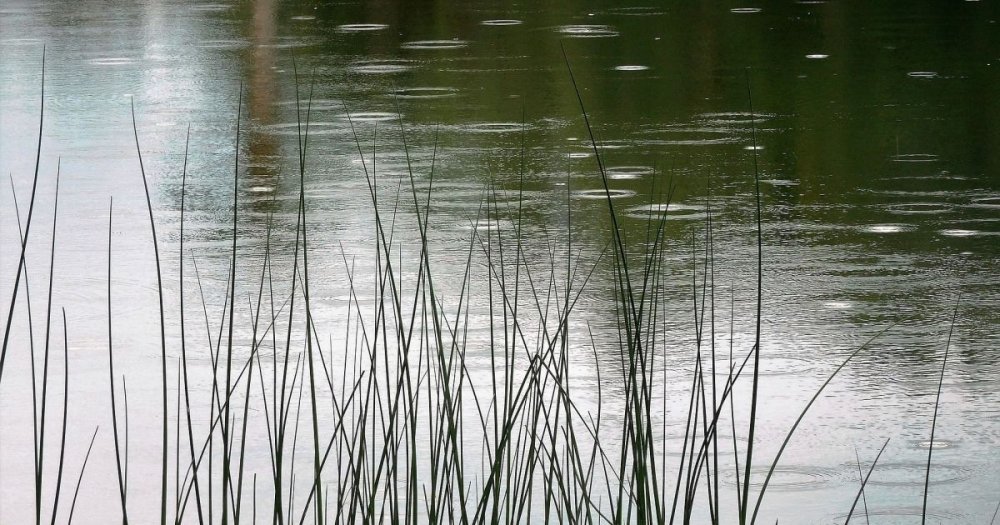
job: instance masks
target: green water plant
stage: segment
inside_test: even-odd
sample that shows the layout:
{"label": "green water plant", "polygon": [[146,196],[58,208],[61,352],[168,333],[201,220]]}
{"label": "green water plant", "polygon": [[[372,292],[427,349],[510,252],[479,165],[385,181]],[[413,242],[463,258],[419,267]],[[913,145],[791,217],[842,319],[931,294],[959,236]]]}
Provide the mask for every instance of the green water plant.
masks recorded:
{"label": "green water plant", "polygon": [[[261,256],[240,248],[241,136],[244,88],[237,98],[233,161],[232,232],[227,234],[225,292],[209,301],[194,251],[186,250],[185,237],[191,129],[187,130],[180,181],[178,347],[174,408],[170,413],[166,308],[156,216],[132,105],[132,126],[157,270],[160,379],[159,509],[137,508],[129,498],[128,407],[124,376],[118,377],[113,335],[113,200],[108,204],[107,365],[114,460],[122,524],[158,515],[160,523],[377,523],[683,523],[756,523],[770,483],[794,434],[833,379],[892,326],[882,328],[844,357],[803,406],[769,463],[754,449],[761,404],[763,278],[763,220],[754,113],[748,75],[756,244],[755,330],[751,348],[738,348],[734,342],[735,295],[730,287],[728,370],[718,347],[713,195],[710,181],[704,229],[691,234],[690,304],[695,335],[693,367],[683,386],[686,399],[667,396],[669,357],[666,269],[668,223],[665,214],[650,213],[640,238],[628,238],[613,197],[603,150],[567,56],[567,70],[603,188],[610,237],[592,260],[585,259],[573,233],[572,178],[566,177],[564,232],[526,234],[524,199],[526,145],[523,130],[516,186],[507,187],[490,174],[456,268],[442,269],[435,261],[437,137],[425,163],[419,163],[402,117],[383,134],[399,137],[405,173],[393,180],[378,170],[380,126],[372,126],[370,150],[346,103],[344,109],[371,204],[370,278],[363,277],[345,246],[317,246],[308,190],[310,118],[314,84],[302,101],[296,62],[297,167],[294,232],[283,232],[268,212]],[[63,405],[58,467],[54,482],[45,476],[46,431],[59,175],[57,168],[41,371],[37,374],[31,302],[26,300],[33,400],[35,522],[48,507],[56,524],[64,474],[70,413],[70,336],[63,309]],[[310,272],[309,259],[321,250],[340,256],[347,304],[339,313],[343,332],[326,338],[315,290],[330,276]],[[607,326],[577,325],[575,311],[601,273],[609,274],[613,308]],[[40,134],[31,198],[20,240],[21,248],[2,352],[6,356],[20,283],[29,297],[26,251],[39,174]],[[185,261],[192,264],[205,331],[204,344],[189,337],[185,285]],[[956,306],[939,378],[925,474],[922,519],[926,519],[937,413],[957,310]],[[669,410],[682,412],[682,442],[676,463],[667,460]],[[887,439],[862,477],[845,523],[853,517],[859,501],[867,508],[866,486],[888,444]],[[67,519],[71,521],[98,432],[95,428],[82,461]],[[577,364],[593,362],[592,399],[581,404]],[[675,185],[655,177],[648,195],[672,202]],[[274,255],[275,236],[292,234],[291,262]],[[731,508],[719,480],[736,481]],[[737,425],[737,405],[750,408],[745,428]],[[264,472],[256,471],[255,452],[266,453]],[[209,363],[200,369],[192,364],[200,352]],[[415,230],[401,231],[404,218],[413,219]],[[46,480],[53,484],[51,506],[46,499]],[[761,466],[767,469],[762,481],[751,479]],[[749,388],[749,400],[737,397],[738,388]],[[732,448],[722,435],[728,422]],[[737,437],[743,432],[747,440],[741,452]]]}

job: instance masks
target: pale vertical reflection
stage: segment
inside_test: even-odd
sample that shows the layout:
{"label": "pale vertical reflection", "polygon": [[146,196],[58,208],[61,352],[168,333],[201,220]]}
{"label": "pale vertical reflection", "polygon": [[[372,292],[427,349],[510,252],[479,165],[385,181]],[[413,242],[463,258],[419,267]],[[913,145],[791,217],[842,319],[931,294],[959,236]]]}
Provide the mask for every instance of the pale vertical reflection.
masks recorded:
{"label": "pale vertical reflection", "polygon": [[[249,116],[255,123],[266,126],[274,123],[277,91],[275,47],[276,31],[276,0],[254,0],[252,11],[252,23],[251,40],[253,45],[248,67],[249,84],[247,94]],[[276,180],[279,144],[272,133],[255,133],[247,143],[248,167],[252,192],[268,194],[273,191]]]}

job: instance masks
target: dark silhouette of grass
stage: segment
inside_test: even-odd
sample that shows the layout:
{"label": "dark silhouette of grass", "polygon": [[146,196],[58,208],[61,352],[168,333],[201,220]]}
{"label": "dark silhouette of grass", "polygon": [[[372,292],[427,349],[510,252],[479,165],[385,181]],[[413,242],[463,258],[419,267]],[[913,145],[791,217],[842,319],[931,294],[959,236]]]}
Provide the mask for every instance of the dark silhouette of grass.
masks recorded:
{"label": "dark silhouette of grass", "polygon": [[[850,510],[845,520],[845,525],[849,523],[859,500],[860,499],[864,498],[864,489],[878,461],[889,442],[889,438],[888,437],[880,449],[869,468],[868,472],[864,476],[862,480],[857,494],[853,502]],[[868,517],[867,504],[865,502],[865,509],[866,523]],[[859,464],[859,474],[860,472],[860,462]]]}
{"label": "dark silhouette of grass", "polygon": [[41,62],[41,78],[39,116],[39,128],[34,171],[31,194],[29,202],[28,212],[21,240],[19,260],[16,274],[5,327],[3,343],[0,349],[0,384],[2,384],[3,375],[12,324],[21,278],[25,265],[25,254],[28,244],[34,208],[39,172],[44,124],[45,76],[45,47],[43,46]]}
{"label": "dark silhouette of grass", "polygon": [[928,450],[927,465],[925,471],[925,477],[922,508],[922,524],[926,524],[927,510],[927,505],[929,489],[932,456],[935,445],[934,439],[941,393],[947,361],[950,349],[951,340],[958,313],[958,309],[961,299],[960,294],[956,301],[949,329],[944,355],[942,361],[941,367],[935,400]]}
{"label": "dark silhouette of grass", "polygon": [[[688,399],[668,399],[665,267],[668,222],[664,214],[651,214],[638,238],[627,238],[613,199],[602,148],[565,52],[568,74],[603,185],[610,236],[597,261],[584,265],[573,235],[572,178],[565,180],[565,239],[526,239],[523,204],[526,148],[523,129],[517,188],[505,188],[492,177],[484,189],[461,265],[441,269],[434,259],[434,198],[439,146],[435,138],[427,172],[419,172],[402,118],[397,127],[407,169],[392,193],[376,165],[379,127],[373,126],[370,153],[345,106],[373,211],[371,280],[362,278],[342,245],[339,249],[348,288],[342,351],[321,339],[312,280],[328,277],[309,273],[309,255],[330,247],[310,245],[316,227],[306,193],[312,83],[302,112],[295,64],[298,131],[298,192],[292,263],[276,263],[272,248],[273,214],[268,214],[263,257],[248,278],[240,270],[252,256],[239,249],[242,85],[236,112],[232,231],[225,290],[217,321],[211,318],[195,255],[184,253],[190,126],[187,133],[181,178],[179,260],[180,355],[177,364],[173,458],[169,448],[164,291],[155,217],[133,106],[132,123],[157,267],[160,332],[162,434],[159,519],[180,524],[195,514],[199,523],[257,522],[259,505],[272,523],[509,523],[536,520],[577,524],[694,522],[702,509],[711,523],[755,523],[778,462],[811,408],[838,374],[889,328],[884,328],[847,355],[808,400],[785,435],[761,483],[752,484],[759,403],[763,285],[763,208],[756,154],[756,133],[749,82],[756,234],[756,326],[752,348],[735,349],[735,298],[730,290],[729,366],[723,381],[718,364],[713,191],[709,180],[704,231],[691,238],[690,318],[695,329],[694,366],[685,383]],[[46,419],[59,178],[57,170],[43,357],[40,377],[36,375],[30,304],[27,300],[35,416],[35,519],[42,521]],[[128,523],[130,510],[148,519],[153,509],[128,509],[128,408],[123,376],[123,414],[119,414],[111,304],[113,205],[108,203],[108,375],[117,482],[123,525]],[[614,301],[609,333],[579,335],[572,316],[592,277],[602,268],[610,271]],[[211,387],[196,392],[191,361],[195,346],[186,332],[185,260],[194,266],[206,332],[204,349],[210,359]],[[63,411],[50,523],[56,523],[64,474],[70,412],[69,334],[63,309]],[[596,378],[596,415],[577,404],[575,377],[581,339],[590,343]],[[683,412],[683,437],[675,472],[667,468],[667,409]],[[250,470],[250,440],[266,441],[270,472],[260,478]],[[408,211],[416,223],[415,251],[404,253],[396,221]],[[747,426],[736,426],[736,390],[741,377],[751,390]],[[621,398],[620,429],[609,427],[605,395],[612,388]],[[28,297],[28,274],[24,258],[32,209],[28,207],[13,300],[22,276]],[[72,521],[96,433],[95,429],[79,472],[67,521]],[[957,310],[956,306],[939,380],[930,442],[933,449],[938,407]],[[602,367],[598,349],[606,338],[619,362],[610,377]],[[849,521],[886,446],[887,439],[864,475],[847,517]],[[250,320],[245,327],[238,322],[237,295],[247,283],[256,288],[245,298]],[[735,506],[726,509],[720,477],[735,477]],[[650,205],[658,198],[672,203],[674,184],[650,187]],[[481,347],[470,341],[470,328],[487,328],[488,341]],[[172,517],[167,506],[170,459],[174,470]],[[926,519],[931,455],[928,451],[923,513]],[[731,451],[718,429],[730,418]],[[529,248],[542,250],[541,263],[528,257]],[[742,454],[736,438],[741,432],[749,439]],[[472,316],[489,316],[480,326]],[[483,349],[480,362],[469,354]]]}
{"label": "dark silhouette of grass", "polygon": [[157,292],[159,304],[161,351],[161,374],[162,426],[161,451],[161,497],[160,520],[161,525],[166,525],[167,520],[168,460],[168,420],[167,389],[166,340],[166,326],[164,309],[162,273],[155,223],[149,187],[143,163],[135,117],[134,98],[131,102],[132,127],[135,140],[136,151],[145,193],[157,272]]}

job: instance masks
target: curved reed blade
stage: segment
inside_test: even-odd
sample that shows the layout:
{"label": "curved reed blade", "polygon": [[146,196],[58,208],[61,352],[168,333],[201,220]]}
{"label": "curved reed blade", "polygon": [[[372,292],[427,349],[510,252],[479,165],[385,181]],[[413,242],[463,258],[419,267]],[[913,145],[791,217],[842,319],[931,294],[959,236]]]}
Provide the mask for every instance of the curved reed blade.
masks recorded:
{"label": "curved reed blade", "polygon": [[756,319],[754,353],[754,364],[751,391],[751,407],[749,419],[748,441],[744,465],[743,498],[740,508],[740,524],[745,525],[749,499],[749,491],[758,400],[761,334],[762,284],[762,228],[760,179],[757,158],[758,154],[750,75],[748,68],[746,74],[747,91],[751,130],[755,189],[756,230],[757,238],[757,278]]}
{"label": "curved reed blade", "polygon": [[21,277],[24,271],[25,257],[33,214],[39,171],[44,119],[45,77],[45,48],[43,44],[41,70],[41,86],[39,116],[39,128],[34,173],[31,194],[27,216],[21,244],[19,260],[6,322],[2,347],[0,351],[0,384],[2,384],[4,365],[6,357],[11,329]]}
{"label": "curved reed blade", "polygon": [[41,511],[42,485],[44,469],[45,433],[46,424],[47,394],[48,390],[51,324],[52,312],[52,298],[54,278],[54,268],[58,211],[60,169],[57,166],[55,197],[53,215],[48,287],[46,303],[46,318],[42,376],[42,385],[41,406],[39,423],[40,429],[37,444],[37,467],[35,473],[35,484],[36,524],[41,524]]}
{"label": "curved reed blade", "polygon": [[[878,338],[895,325],[894,322],[871,337],[867,341],[852,352],[848,356],[829,376],[815,393],[799,415],[786,435],[773,460],[759,492],[750,522],[754,524],[769,482],[787,445],[790,441],[795,431],[804,418],[811,407],[834,378],[852,359]],[[749,491],[749,487],[744,485],[744,494]]]}
{"label": "curved reed blade", "polygon": [[69,514],[67,520],[67,525],[71,525],[73,520],[76,503],[79,492],[89,459],[90,454],[99,429],[99,427],[96,427],[91,439],[82,465],[80,471],[74,492]]}
{"label": "curved reed blade", "polygon": [[225,389],[226,397],[223,414],[222,425],[223,456],[222,501],[222,524],[227,525],[229,521],[229,509],[231,497],[226,496],[227,489],[231,489],[231,465],[232,459],[231,438],[232,434],[229,397],[231,394],[234,317],[236,278],[237,231],[239,202],[238,203],[239,181],[239,150],[240,128],[242,112],[243,86],[241,82],[239,91],[234,152],[233,215],[232,249],[231,253],[230,278],[231,284],[229,289],[228,308],[229,306]]}
{"label": "curved reed blade", "polygon": [[949,354],[952,337],[961,299],[961,294],[958,295],[954,309],[949,330],[936,393],[930,438],[928,445],[928,452],[927,463],[925,471],[925,477],[921,518],[922,525],[926,524],[927,507],[932,456],[935,445],[934,439],[941,393],[945,371]]}
{"label": "curved reed blade", "polygon": [[[845,520],[845,525],[848,525],[858,502],[863,496],[865,487],[879,459],[889,442],[888,437],[874,459],[862,481],[857,494],[853,502],[850,510]],[[865,514],[867,517],[867,506],[865,503]]]}
{"label": "curved reed blade", "polygon": [[[195,493],[195,500],[199,523],[204,524],[204,512],[202,506],[202,497],[197,468],[194,468],[196,463],[191,409],[186,338],[184,288],[184,243],[185,207],[187,173],[191,127],[189,122],[185,138],[185,148],[182,175],[180,210],[179,245],[179,260],[178,265],[180,331],[181,357],[184,392],[185,414],[187,426],[187,434],[191,464],[193,471],[191,475]],[[181,521],[183,515],[178,515],[176,521]]]}
{"label": "curved reed blade", "polygon": [[65,311],[63,307],[62,311],[64,342],[64,393],[60,448],[60,454],[57,473],[57,477],[51,519],[51,525],[55,525],[58,509],[61,491],[65,460],[66,443],[68,412],[69,384],[69,378],[70,372],[68,354],[68,335]]}
{"label": "curved reed blade", "polygon": [[[113,232],[112,228],[113,212],[113,196],[109,201],[108,224],[108,265],[107,292],[108,348],[109,378],[109,389],[111,401],[111,411],[116,467],[123,525],[128,525],[126,488],[127,456],[127,443],[126,446],[126,465],[123,469],[118,427],[118,419],[116,399],[113,348],[112,317],[111,286],[112,282],[112,244]],[[127,428],[125,432],[127,438]]]}
{"label": "curved reed blade", "polygon": [[156,230],[147,178],[144,169],[136,122],[133,97],[130,101],[132,124],[138,160],[145,193],[147,208],[153,243],[157,274],[157,292],[159,305],[161,350],[161,406],[162,427],[161,446],[161,490],[160,521],[161,525],[167,525],[167,496],[168,482],[167,478],[169,466],[168,457],[168,441],[169,437],[166,349],[166,330],[162,272]]}

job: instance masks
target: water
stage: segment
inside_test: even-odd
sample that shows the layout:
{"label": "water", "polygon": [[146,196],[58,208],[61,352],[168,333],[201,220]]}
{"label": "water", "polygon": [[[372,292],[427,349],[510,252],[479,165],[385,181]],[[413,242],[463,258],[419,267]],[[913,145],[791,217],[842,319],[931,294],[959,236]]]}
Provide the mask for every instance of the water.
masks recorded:
{"label": "water", "polygon": [[[209,304],[220,312],[228,267],[237,100],[244,89],[240,145],[240,251],[260,259],[269,215],[274,217],[274,257],[291,261],[298,187],[295,71],[302,98],[312,91],[306,185],[313,230],[314,303],[324,336],[341,333],[348,286],[344,259],[371,269],[372,207],[350,126],[358,130],[368,165],[377,129],[376,165],[386,200],[408,172],[397,117],[402,121],[417,181],[426,186],[433,156],[432,234],[440,272],[461,271],[485,184],[516,189],[524,149],[524,201],[529,260],[543,266],[549,243],[567,239],[567,223],[583,261],[594,262],[610,236],[602,184],[560,48],[565,49],[608,167],[612,195],[630,239],[642,239],[648,216],[667,215],[665,275],[679,378],[687,369],[694,335],[690,304],[692,235],[700,246],[711,203],[719,296],[719,333],[728,332],[729,288],[735,289],[737,349],[752,345],[755,256],[752,157],[755,152],[761,175],[764,264],[762,399],[757,456],[769,459],[800,408],[846,353],[889,324],[898,323],[836,379],[792,440],[761,508],[763,522],[833,523],[845,516],[858,486],[855,447],[865,468],[886,438],[892,438],[865,494],[873,523],[910,523],[919,512],[935,389],[954,304],[961,293],[941,403],[931,479],[930,517],[946,523],[988,522],[1000,492],[1000,419],[997,415],[1000,228],[1000,111],[995,94],[1000,76],[999,11],[990,1],[949,4],[799,2],[782,5],[605,6],[573,1],[542,7],[531,4],[472,2],[445,9],[417,3],[133,2],[110,9],[98,2],[8,2],[0,8],[0,168],[12,178],[24,220],[36,148],[42,45],[46,46],[45,119],[39,192],[28,259],[37,338],[40,334],[56,164],[62,171],[53,304],[66,308],[72,365],[71,398],[81,405],[70,417],[69,469],[80,463],[86,436],[101,426],[76,518],[95,523],[118,515],[87,503],[115,491],[107,407],[105,251],[109,197],[114,195],[115,340],[135,419],[159,412],[155,273],[128,107],[133,102],[164,257],[168,298],[176,304],[180,181],[186,129],[191,128],[185,240],[199,266]],[[26,321],[20,309],[0,399],[0,522],[24,522],[31,510],[30,416]],[[158,500],[158,418],[134,429],[133,505]],[[11,191],[2,191],[0,285],[6,311],[17,263],[17,229]],[[608,329],[612,273],[602,265],[577,308],[577,323]],[[404,198],[398,222],[400,238],[412,240],[417,228],[412,207]],[[589,348],[583,348],[576,375],[583,383],[595,376]],[[173,309],[168,316],[169,356],[177,357],[179,321]],[[267,472],[266,441],[250,452]],[[204,338],[204,325],[188,326],[190,337]],[[246,261],[239,274],[251,276],[258,262]],[[616,353],[598,357],[612,371]],[[185,283],[189,301],[198,287]]]}

